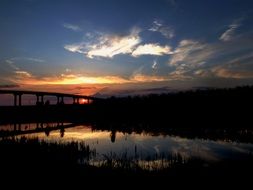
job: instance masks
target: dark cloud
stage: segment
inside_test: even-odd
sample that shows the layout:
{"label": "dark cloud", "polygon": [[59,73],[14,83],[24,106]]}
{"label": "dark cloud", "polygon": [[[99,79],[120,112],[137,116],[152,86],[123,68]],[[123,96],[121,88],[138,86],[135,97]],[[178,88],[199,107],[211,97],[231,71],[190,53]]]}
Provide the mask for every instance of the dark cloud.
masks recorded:
{"label": "dark cloud", "polygon": [[78,86],[80,87],[76,87],[75,89],[80,90],[87,90],[98,89],[95,87],[84,87]]}
{"label": "dark cloud", "polygon": [[116,96],[121,97],[130,96],[143,95],[156,94],[169,93],[177,91],[177,90],[166,86],[164,87],[153,88],[139,89],[113,89],[108,87],[103,89],[94,95],[95,97],[104,98],[112,96]]}
{"label": "dark cloud", "polygon": [[0,89],[4,89],[15,88],[19,88],[21,86],[17,85],[12,85],[6,84],[8,85],[0,85]]}

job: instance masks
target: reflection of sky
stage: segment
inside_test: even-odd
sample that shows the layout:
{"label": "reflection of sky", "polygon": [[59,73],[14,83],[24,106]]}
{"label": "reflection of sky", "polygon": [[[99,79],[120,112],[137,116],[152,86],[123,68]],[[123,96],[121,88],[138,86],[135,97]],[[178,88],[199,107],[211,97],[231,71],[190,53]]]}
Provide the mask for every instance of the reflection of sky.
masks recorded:
{"label": "reflection of sky", "polygon": [[[212,161],[216,161],[222,159],[237,158],[241,156],[246,155],[253,152],[253,144],[238,143],[232,142],[214,141],[198,139],[190,139],[178,137],[166,136],[153,136],[146,134],[125,134],[118,132],[116,134],[116,139],[114,143],[111,140],[111,132],[105,131],[92,131],[90,127],[86,126],[77,126],[79,127],[65,129],[63,138],[60,137],[60,131],[51,131],[49,136],[46,136],[45,133],[40,133],[25,135],[29,138],[37,137],[40,139],[51,141],[67,142],[72,141],[83,141],[92,148],[95,148],[98,155],[109,154],[112,152],[120,155],[126,152],[131,157],[135,156],[135,149],[139,157],[143,159],[147,158],[148,156],[161,155],[179,154],[185,158],[185,159],[193,157],[201,158],[207,160]],[[32,128],[37,125],[32,124],[28,126]],[[28,125],[22,125],[22,130]],[[5,127],[1,127],[3,130],[10,125]]]}

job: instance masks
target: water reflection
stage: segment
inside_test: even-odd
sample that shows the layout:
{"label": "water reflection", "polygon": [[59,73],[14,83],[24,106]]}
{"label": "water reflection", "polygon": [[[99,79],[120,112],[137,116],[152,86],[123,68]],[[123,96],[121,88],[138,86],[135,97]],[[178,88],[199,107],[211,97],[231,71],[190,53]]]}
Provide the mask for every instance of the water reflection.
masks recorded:
{"label": "water reflection", "polygon": [[[144,131],[138,133],[133,131],[121,132],[114,129],[106,130],[99,130],[90,125],[79,125],[68,123],[39,123],[35,124],[17,124],[1,126],[1,132],[2,136],[14,135],[18,138],[24,136],[27,138],[37,138],[48,141],[55,141],[63,143],[73,141],[85,142],[85,144],[90,146],[91,149],[95,149],[98,155],[91,161],[95,165],[101,163],[104,159],[122,157],[126,159],[130,159],[138,160],[138,164],[144,167],[150,167],[163,162],[163,166],[170,165],[171,161],[178,160],[181,162],[187,161],[188,159],[197,158],[211,162],[215,162],[220,160],[233,159],[243,159],[243,156],[252,155],[253,151],[253,143],[244,143],[228,140],[228,136],[225,136],[225,140],[215,140],[199,138],[186,138],[184,132],[182,136],[166,133],[161,134]],[[169,159],[167,158],[173,155],[173,159]]]}
{"label": "water reflection", "polygon": [[114,130],[112,131],[111,132],[110,136],[111,138],[111,142],[114,143],[116,139],[116,131]]}

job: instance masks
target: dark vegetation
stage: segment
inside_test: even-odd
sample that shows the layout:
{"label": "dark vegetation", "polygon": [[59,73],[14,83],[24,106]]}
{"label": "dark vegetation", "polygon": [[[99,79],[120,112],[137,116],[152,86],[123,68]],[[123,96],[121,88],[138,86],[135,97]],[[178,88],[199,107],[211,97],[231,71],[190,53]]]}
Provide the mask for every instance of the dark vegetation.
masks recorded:
{"label": "dark vegetation", "polygon": [[252,125],[251,112],[253,104],[253,87],[239,87],[234,89],[219,89],[201,90],[181,92],[172,94],[151,95],[147,96],[138,97],[115,98],[113,97],[103,101],[97,102],[94,106],[95,111],[99,118],[99,121],[121,121],[123,120],[127,122],[135,121],[147,123],[157,123],[166,124],[170,127],[204,127],[208,126],[213,127],[233,127],[251,127]]}
{"label": "dark vegetation", "polygon": [[248,86],[229,89],[215,89],[188,91],[168,94],[127,97],[119,98],[113,97],[105,99],[96,100],[91,105],[55,105],[39,106],[5,107],[0,107],[0,123],[19,122],[41,122],[54,121],[73,122],[84,122],[123,123],[131,123],[165,124],[169,127],[207,127],[215,128],[226,127],[239,127],[248,128],[252,127],[251,111],[253,106],[253,87]]}
{"label": "dark vegetation", "polygon": [[38,183],[53,182],[63,186],[68,182],[76,184],[90,183],[104,187],[108,187],[110,181],[124,183],[127,187],[138,184],[147,187],[151,184],[160,185],[168,183],[174,185],[179,182],[190,180],[201,180],[197,183],[204,181],[231,180],[231,179],[240,180],[248,180],[252,176],[247,174],[253,169],[252,155],[250,154],[236,160],[225,160],[218,162],[209,163],[197,158],[192,158],[186,161],[179,155],[172,156],[168,158],[163,158],[173,164],[168,167],[164,163],[160,163],[162,169],[150,171],[139,167],[136,160],[127,158],[124,153],[122,156],[106,155],[104,162],[98,167],[92,166],[87,162],[96,154],[95,150],[91,150],[88,146],[82,143],[73,142],[65,144],[61,144],[53,142],[40,141],[37,139],[28,139],[24,138],[16,139],[11,139],[7,138],[0,141],[0,148],[1,154],[0,159],[1,175],[1,184],[7,180],[11,180],[16,182],[20,180],[21,184],[28,181],[32,181]]}

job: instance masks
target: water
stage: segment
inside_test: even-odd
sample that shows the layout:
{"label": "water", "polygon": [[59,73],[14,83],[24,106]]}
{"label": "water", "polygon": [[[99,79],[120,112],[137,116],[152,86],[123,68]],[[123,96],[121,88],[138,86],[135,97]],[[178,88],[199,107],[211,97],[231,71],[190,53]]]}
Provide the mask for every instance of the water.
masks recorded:
{"label": "water", "polygon": [[[228,140],[227,136],[224,140],[211,140],[207,138],[188,138],[170,134],[157,134],[145,132],[131,132],[127,133],[105,130],[99,130],[90,125],[74,125],[66,123],[62,124],[56,123],[52,123],[48,124],[34,124],[8,125],[0,126],[1,131],[16,131],[15,136],[19,138],[24,135],[27,138],[38,138],[41,140],[51,141],[63,143],[73,141],[83,142],[91,148],[96,150],[96,156],[90,162],[95,165],[99,163],[110,156],[114,158],[134,159],[138,161],[139,164],[144,166],[148,164],[157,164],[157,161],[164,161],[169,157],[179,155],[182,159],[182,161],[186,161],[195,158],[203,160],[207,163],[215,162],[223,160],[243,159],[246,156],[253,154],[253,145],[251,142],[245,143]],[[62,125],[66,126],[63,129]],[[164,165],[167,162],[163,162]]]}

